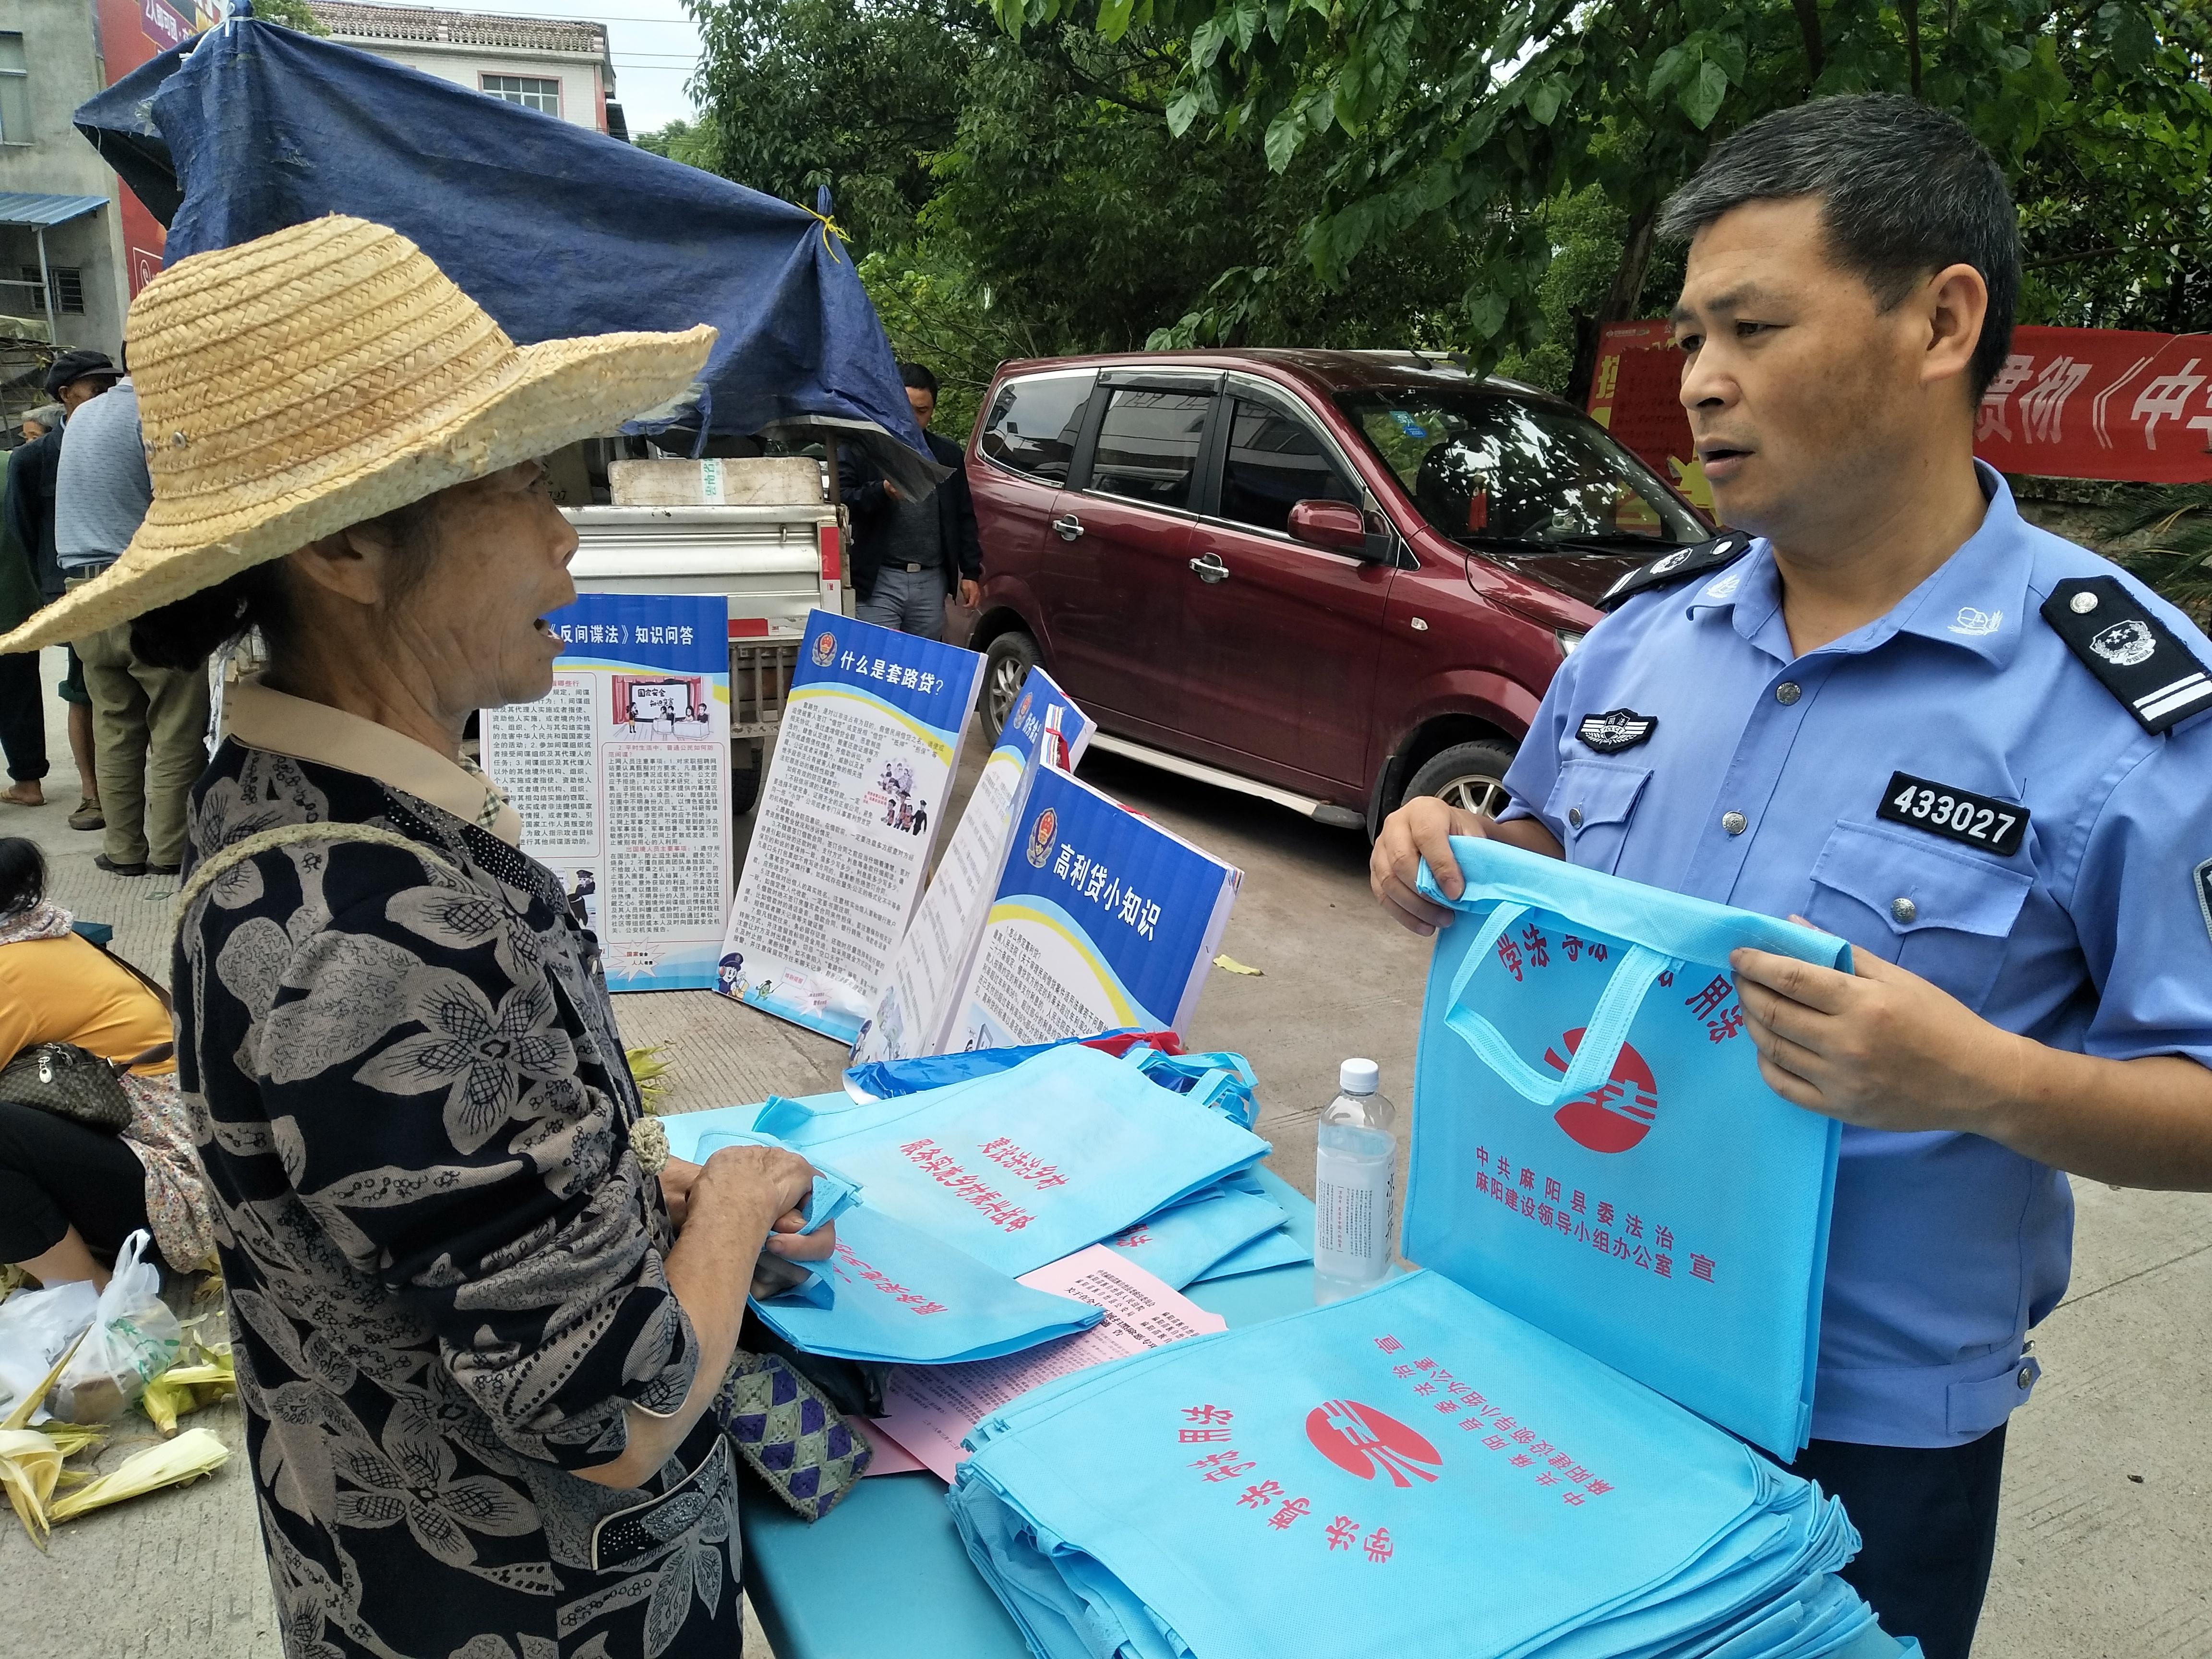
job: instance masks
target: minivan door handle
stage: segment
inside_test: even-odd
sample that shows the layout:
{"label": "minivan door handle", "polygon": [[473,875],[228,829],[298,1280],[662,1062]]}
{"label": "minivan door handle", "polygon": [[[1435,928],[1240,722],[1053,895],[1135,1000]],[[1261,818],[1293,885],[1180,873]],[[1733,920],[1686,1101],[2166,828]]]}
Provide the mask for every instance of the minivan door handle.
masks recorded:
{"label": "minivan door handle", "polygon": [[1053,522],[1053,527],[1064,541],[1073,542],[1079,538],[1085,532],[1085,527],[1074,513],[1069,512]]}
{"label": "minivan door handle", "polygon": [[1231,573],[1217,554],[1209,552],[1202,556],[1191,559],[1188,567],[1203,581],[1210,585],[1217,584],[1228,579]]}

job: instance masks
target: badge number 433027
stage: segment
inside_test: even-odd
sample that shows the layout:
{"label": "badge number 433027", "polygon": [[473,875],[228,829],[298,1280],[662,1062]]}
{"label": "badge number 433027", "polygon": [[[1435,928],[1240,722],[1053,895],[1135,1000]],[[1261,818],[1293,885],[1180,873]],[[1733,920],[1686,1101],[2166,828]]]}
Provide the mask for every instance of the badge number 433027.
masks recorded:
{"label": "badge number 433027", "polygon": [[2010,856],[2020,849],[2031,815],[2024,806],[1895,771],[1887,785],[1876,815],[1883,819],[1934,834],[2003,856]]}

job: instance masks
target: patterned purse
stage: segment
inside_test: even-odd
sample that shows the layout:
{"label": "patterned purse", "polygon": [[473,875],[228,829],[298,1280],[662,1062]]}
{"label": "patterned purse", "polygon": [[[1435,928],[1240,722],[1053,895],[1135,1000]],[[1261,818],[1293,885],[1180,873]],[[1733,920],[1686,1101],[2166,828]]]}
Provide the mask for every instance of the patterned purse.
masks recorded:
{"label": "patterned purse", "polygon": [[781,1357],[738,1352],[710,1409],[749,1465],[781,1500],[810,1522],[819,1519],[859,1482],[872,1456],[872,1449],[817,1389]]}
{"label": "patterned purse", "polygon": [[122,1073],[138,1065],[166,1058],[172,1045],[164,1045],[129,1060],[111,1062],[82,1047],[64,1042],[46,1042],[23,1049],[0,1071],[0,1101],[32,1107],[103,1133],[118,1133],[131,1121],[131,1103],[119,1079]]}

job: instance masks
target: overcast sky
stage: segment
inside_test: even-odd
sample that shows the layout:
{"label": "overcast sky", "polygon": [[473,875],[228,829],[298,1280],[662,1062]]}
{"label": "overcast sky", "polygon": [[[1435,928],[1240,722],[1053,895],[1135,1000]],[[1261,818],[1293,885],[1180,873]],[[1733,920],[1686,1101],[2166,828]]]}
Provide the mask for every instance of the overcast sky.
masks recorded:
{"label": "overcast sky", "polygon": [[515,4],[447,0],[442,9],[500,15],[542,17],[601,22],[607,27],[618,95],[633,136],[665,126],[671,119],[690,118],[695,112],[683,88],[694,70],[701,48],[697,31],[680,0],[580,0],[580,3],[562,4],[560,0],[524,0]]}

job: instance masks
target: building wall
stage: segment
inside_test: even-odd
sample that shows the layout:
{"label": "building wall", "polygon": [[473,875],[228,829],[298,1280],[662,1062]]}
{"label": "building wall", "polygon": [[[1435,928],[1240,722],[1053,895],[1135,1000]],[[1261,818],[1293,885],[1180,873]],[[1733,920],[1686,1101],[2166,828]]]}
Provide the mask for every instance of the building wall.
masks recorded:
{"label": "building wall", "polygon": [[459,46],[336,34],[332,38],[356,48],[476,90],[481,90],[481,76],[489,74],[558,80],[562,84],[562,119],[603,131],[605,123],[599,93],[600,60],[594,57],[473,46]]}
{"label": "building wall", "polygon": [[[117,351],[121,344],[127,292],[115,176],[70,123],[76,106],[105,88],[92,6],[88,0],[0,0],[0,30],[23,34],[33,127],[30,144],[0,143],[0,191],[103,197],[108,204],[92,216],[46,231],[49,264],[79,269],[87,308],[82,315],[62,313],[55,318],[57,343]],[[29,229],[0,228],[0,276],[16,276],[16,266],[38,263],[36,235]],[[27,313],[32,291],[19,288],[0,288],[0,309],[16,315]]]}

